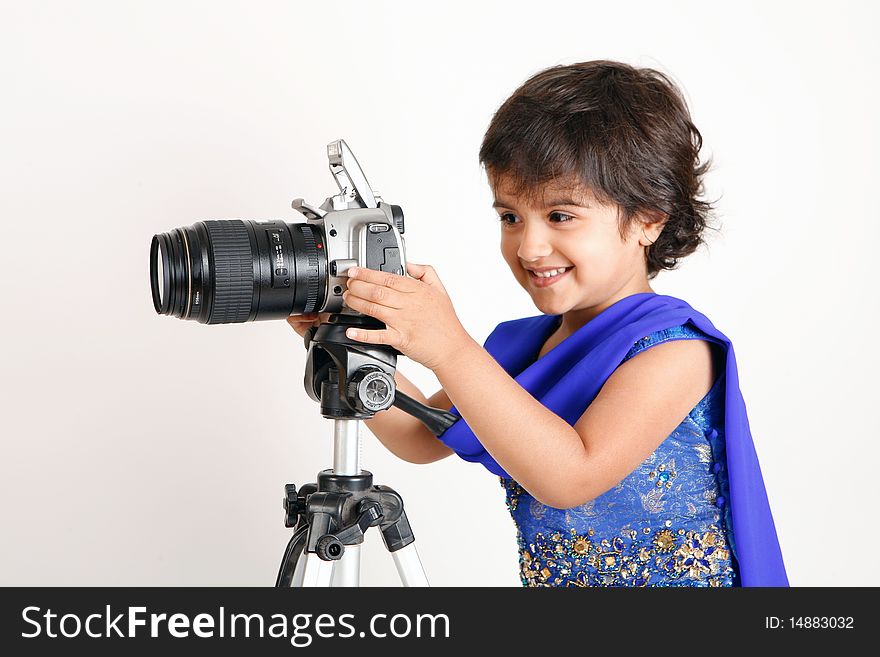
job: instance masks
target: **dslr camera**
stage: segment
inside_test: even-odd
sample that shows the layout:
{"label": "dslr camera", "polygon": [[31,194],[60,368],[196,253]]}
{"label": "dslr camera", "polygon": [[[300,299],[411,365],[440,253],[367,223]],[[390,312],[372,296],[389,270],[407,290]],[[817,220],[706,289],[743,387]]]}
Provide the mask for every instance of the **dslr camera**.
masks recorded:
{"label": "dslr camera", "polygon": [[404,240],[404,214],[399,206],[385,203],[369,184],[345,140],[332,141],[327,147],[329,166],[340,191],[316,208],[298,197],[291,205],[305,220],[291,224],[282,220],[208,220],[153,236],[150,253],[150,273],[153,303],[157,313],[207,324],[220,324],[285,318],[290,315],[313,313],[338,313],[364,317],[343,305],[346,269],[355,266],[405,275],[406,267]]}

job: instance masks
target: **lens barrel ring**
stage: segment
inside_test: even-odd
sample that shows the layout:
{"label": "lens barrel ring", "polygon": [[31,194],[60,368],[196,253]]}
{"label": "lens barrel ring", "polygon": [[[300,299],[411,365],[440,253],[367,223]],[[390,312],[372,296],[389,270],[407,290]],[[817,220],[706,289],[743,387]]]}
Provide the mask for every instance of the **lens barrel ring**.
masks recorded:
{"label": "lens barrel ring", "polygon": [[319,302],[323,303],[323,295],[321,295],[321,283],[327,276],[326,267],[322,267],[326,262],[319,257],[317,246],[321,237],[317,228],[309,224],[296,224],[291,231],[294,245],[295,253],[301,257],[303,266],[297,270],[302,273],[297,280],[298,285],[305,289],[305,303],[302,313],[318,312]]}
{"label": "lens barrel ring", "polygon": [[203,222],[205,226],[211,245],[209,252],[213,255],[211,266],[215,280],[215,292],[208,324],[243,322],[248,320],[255,297],[254,292],[254,263],[250,238],[246,225],[243,220],[208,220]]}

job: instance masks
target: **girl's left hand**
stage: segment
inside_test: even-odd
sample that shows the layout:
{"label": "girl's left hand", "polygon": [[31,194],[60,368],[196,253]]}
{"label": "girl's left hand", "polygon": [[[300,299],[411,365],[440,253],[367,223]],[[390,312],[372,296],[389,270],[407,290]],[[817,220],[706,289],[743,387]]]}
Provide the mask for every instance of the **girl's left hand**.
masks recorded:
{"label": "girl's left hand", "polygon": [[469,336],[459,321],[449,296],[432,266],[408,263],[407,271],[413,278],[366,268],[348,269],[348,289],[343,295],[344,302],[352,309],[382,321],[388,327],[383,330],[374,330],[348,329],[347,336],[359,342],[390,345],[411,359],[435,371],[445,358],[454,353]]}

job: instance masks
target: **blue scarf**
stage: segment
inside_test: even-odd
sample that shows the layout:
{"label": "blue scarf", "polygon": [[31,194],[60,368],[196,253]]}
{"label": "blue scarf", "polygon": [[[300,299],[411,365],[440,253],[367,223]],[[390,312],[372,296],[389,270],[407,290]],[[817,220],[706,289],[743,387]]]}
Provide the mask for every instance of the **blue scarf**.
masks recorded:
{"label": "blue scarf", "polygon": [[[742,586],[789,586],[739,383],[733,345],[705,316],[677,297],[640,292],[620,300],[603,311],[538,360],[538,353],[558,323],[560,315],[542,315],[504,322],[498,325],[483,345],[510,376],[545,406],[573,426],[638,339],[653,332],[681,325],[688,321],[726,347],[725,424],[726,453],[732,521]],[[483,447],[463,418],[447,429],[439,438],[464,460],[482,463],[490,472],[503,477],[510,477]],[[453,405],[451,412],[462,417]]]}

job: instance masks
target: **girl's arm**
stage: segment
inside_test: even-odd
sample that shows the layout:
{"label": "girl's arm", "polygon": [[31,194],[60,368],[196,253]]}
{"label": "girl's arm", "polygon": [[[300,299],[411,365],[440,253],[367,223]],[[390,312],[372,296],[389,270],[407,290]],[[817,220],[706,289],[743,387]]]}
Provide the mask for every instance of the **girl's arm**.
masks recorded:
{"label": "girl's arm", "polygon": [[541,503],[557,508],[570,508],[594,499],[617,484],[643,462],[678,425],[711,388],[713,377],[711,348],[708,342],[700,340],[676,340],[663,343],[641,352],[618,367],[579,420],[572,426],[544,406],[518,383],[477,343],[468,337],[452,355],[434,370],[445,392],[489,454],[526,490]]}

